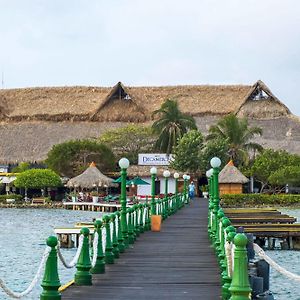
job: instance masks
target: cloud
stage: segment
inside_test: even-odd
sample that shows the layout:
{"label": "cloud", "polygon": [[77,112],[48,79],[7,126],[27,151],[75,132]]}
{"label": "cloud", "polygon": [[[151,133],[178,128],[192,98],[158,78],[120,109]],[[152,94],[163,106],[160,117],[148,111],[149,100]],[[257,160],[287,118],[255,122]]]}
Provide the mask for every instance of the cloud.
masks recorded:
{"label": "cloud", "polygon": [[120,80],[127,84],[134,85],[191,84],[254,83],[258,78],[266,82],[280,99],[286,103],[294,113],[300,114],[296,87],[300,85],[299,68],[300,2],[295,0],[243,0],[205,0],[163,0],[142,1],[138,0],[86,1],[80,0],[56,1],[34,0],[21,1],[13,0],[0,1],[0,28],[1,44],[0,67],[5,75],[5,86],[10,87],[62,85],[112,85]]}

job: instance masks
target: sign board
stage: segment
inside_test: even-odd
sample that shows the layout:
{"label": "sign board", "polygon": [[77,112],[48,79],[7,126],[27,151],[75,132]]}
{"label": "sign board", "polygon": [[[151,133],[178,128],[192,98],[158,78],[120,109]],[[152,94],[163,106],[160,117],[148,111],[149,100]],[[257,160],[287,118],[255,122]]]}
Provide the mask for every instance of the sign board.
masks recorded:
{"label": "sign board", "polygon": [[165,154],[157,154],[149,153],[147,154],[138,154],[138,165],[155,166],[165,166],[169,165],[173,158],[172,154],[169,155]]}

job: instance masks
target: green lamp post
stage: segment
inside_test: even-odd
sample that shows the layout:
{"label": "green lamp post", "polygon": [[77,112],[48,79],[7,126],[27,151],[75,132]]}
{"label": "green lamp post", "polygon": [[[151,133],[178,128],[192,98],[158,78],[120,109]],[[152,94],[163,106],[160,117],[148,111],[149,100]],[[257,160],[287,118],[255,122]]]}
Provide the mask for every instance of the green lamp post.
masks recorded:
{"label": "green lamp post", "polygon": [[169,207],[168,200],[168,179],[170,176],[170,172],[169,170],[165,170],[163,173],[163,175],[165,179],[165,191],[164,208],[165,208],[164,211],[164,219],[168,217],[169,213],[169,209],[168,205]]}
{"label": "green lamp post", "polygon": [[184,174],[183,176],[184,182],[184,186],[183,190],[184,194],[184,202],[186,205],[187,201],[187,179],[188,175]]}
{"label": "green lamp post", "polygon": [[152,167],[150,170],[151,176],[151,215],[156,215],[157,212],[156,211],[155,194],[155,181],[156,179],[157,169],[156,167]]}
{"label": "green lamp post", "polygon": [[174,176],[175,182],[175,197],[174,212],[175,212],[179,209],[178,196],[178,183],[179,175],[176,171],[173,176]]}
{"label": "green lamp post", "polygon": [[121,169],[121,195],[120,199],[121,207],[121,226],[122,232],[125,248],[128,248],[129,243],[128,240],[128,236],[127,217],[127,210],[126,206],[127,204],[126,189],[126,185],[127,169],[129,166],[129,160],[126,158],[121,158],[119,161],[119,165]]}
{"label": "green lamp post", "polygon": [[210,162],[211,165],[213,169],[212,176],[213,184],[212,188],[213,192],[213,205],[214,203],[213,214],[214,218],[213,219],[213,231],[215,238],[217,233],[217,229],[218,223],[217,225],[218,218],[217,213],[218,215],[219,207],[219,200],[220,202],[219,195],[219,184],[218,180],[219,172],[219,168],[221,164],[221,160],[217,157],[213,157]]}

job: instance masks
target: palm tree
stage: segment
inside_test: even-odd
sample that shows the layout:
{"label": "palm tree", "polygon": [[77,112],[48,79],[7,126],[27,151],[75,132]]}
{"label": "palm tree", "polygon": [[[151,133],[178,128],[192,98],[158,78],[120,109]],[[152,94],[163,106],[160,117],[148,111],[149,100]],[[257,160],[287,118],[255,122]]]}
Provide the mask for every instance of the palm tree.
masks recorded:
{"label": "palm tree", "polygon": [[197,126],[193,117],[186,114],[182,113],[179,109],[177,101],[167,99],[161,106],[161,108],[153,112],[152,116],[159,115],[159,119],[154,122],[152,126],[153,131],[159,135],[159,136],[156,142],[155,147],[159,150],[169,154],[171,153],[173,148],[178,144],[178,142],[181,138],[189,129],[193,129],[197,130]]}
{"label": "palm tree", "polygon": [[248,122],[246,118],[239,119],[235,114],[231,114],[221,119],[216,125],[210,127],[209,134],[206,138],[207,140],[218,139],[222,139],[227,141],[229,149],[229,157],[237,163],[242,162],[247,164],[249,159],[249,151],[254,151],[254,153],[257,151],[262,151],[263,147],[259,144],[250,141],[257,135],[262,135],[262,129],[259,127],[248,127]]}

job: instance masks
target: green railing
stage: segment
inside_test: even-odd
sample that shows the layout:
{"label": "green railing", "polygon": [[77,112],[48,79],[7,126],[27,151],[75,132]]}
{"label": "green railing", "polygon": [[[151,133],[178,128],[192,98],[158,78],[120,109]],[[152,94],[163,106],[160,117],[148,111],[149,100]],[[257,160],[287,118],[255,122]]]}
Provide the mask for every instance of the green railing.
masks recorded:
{"label": "green railing", "polygon": [[[119,258],[122,253],[126,251],[126,246],[124,247],[122,224],[120,218],[120,212],[118,212],[103,216],[102,220],[96,220],[94,224],[94,234],[92,244],[89,243],[90,228],[86,227],[82,228],[80,232],[82,236],[79,242],[78,250],[80,253],[76,265],[77,270],[75,274],[74,283],[77,285],[92,285],[92,278],[93,274],[101,274],[105,273],[105,264],[113,264],[115,260]],[[61,294],[59,290],[60,282],[57,269],[58,259],[61,256],[56,237],[52,236],[47,239],[47,245],[52,248],[47,260],[44,277],[42,283],[43,290],[40,299],[46,300],[61,299]],[[134,244],[139,235],[151,229],[151,204],[148,202],[133,205],[127,208],[126,215],[128,234],[128,244]],[[175,213],[184,206],[184,202],[189,195],[178,194],[159,200],[154,200],[155,207],[155,211],[162,215],[165,219]],[[64,262],[67,267],[69,265]]]}
{"label": "green railing", "polygon": [[232,226],[230,221],[224,214],[224,212],[220,206],[218,178],[220,163],[214,158],[210,161],[213,168],[206,173],[208,179],[209,187],[208,232],[209,237],[216,254],[220,269],[222,288],[222,300],[246,300],[250,299],[251,290],[248,277],[248,262],[246,246],[248,241],[246,234],[236,233],[235,227]]}

